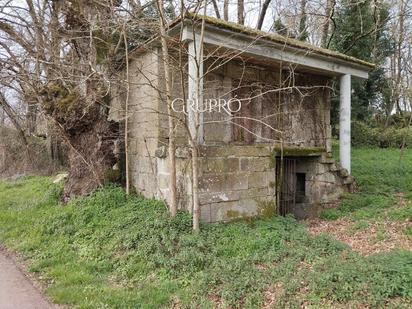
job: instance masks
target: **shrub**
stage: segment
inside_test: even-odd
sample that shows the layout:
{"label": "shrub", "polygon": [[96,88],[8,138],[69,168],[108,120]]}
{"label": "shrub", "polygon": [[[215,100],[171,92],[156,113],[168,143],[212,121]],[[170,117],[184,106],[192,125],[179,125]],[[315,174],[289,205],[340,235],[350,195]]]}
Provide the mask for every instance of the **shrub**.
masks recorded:
{"label": "shrub", "polygon": [[[412,291],[411,270],[412,253],[398,251],[365,258],[350,250],[348,246],[325,234],[316,236],[308,234],[303,225],[290,217],[274,217],[245,222],[205,225],[199,234],[192,233],[190,213],[181,212],[171,219],[163,202],[132,195],[126,196],[122,188],[114,186],[106,186],[87,196],[76,199],[63,206],[58,203],[59,188],[46,177],[31,177],[12,183],[0,182],[0,241],[13,249],[20,251],[30,264],[32,271],[38,272],[50,284],[47,292],[57,302],[80,308],[213,308],[218,306],[236,308],[262,308],[266,291],[277,286],[274,308],[296,308],[305,303],[312,307],[323,308],[326,302],[336,306],[340,302],[351,305],[352,300],[373,307],[383,307],[392,298],[410,300]],[[347,210],[362,209],[370,202],[382,208],[386,204],[370,196],[355,200],[346,205]],[[339,212],[335,209],[324,211],[324,217],[335,218]]]}
{"label": "shrub", "polygon": [[379,143],[380,139],[378,130],[376,128],[372,128],[365,123],[363,122],[357,121],[353,121],[351,125],[352,144],[356,146],[358,145],[371,146],[375,145],[379,145]]}
{"label": "shrub", "polygon": [[401,147],[406,146],[404,147],[411,146],[412,144],[412,130],[409,128],[400,128],[390,127],[385,130],[381,130],[380,137],[380,147]]}
{"label": "shrub", "polygon": [[332,209],[326,209],[322,210],[320,214],[320,218],[326,220],[335,220],[339,218],[342,214],[340,210],[338,209],[330,208]]}
{"label": "shrub", "polygon": [[387,128],[372,127],[364,122],[358,121],[353,121],[351,126],[352,144],[355,146],[378,146],[382,148],[393,147],[407,147],[412,145],[412,128],[407,127],[403,128],[400,128],[392,126]]}

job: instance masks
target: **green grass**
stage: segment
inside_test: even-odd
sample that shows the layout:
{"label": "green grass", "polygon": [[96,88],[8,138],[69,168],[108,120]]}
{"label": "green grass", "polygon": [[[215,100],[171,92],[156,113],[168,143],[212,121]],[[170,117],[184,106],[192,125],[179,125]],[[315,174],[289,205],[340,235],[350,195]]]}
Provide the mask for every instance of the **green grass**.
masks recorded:
{"label": "green grass", "polygon": [[[401,193],[407,199],[412,199],[412,150],[408,149],[401,150],[394,148],[388,148],[384,149],[373,147],[354,147],[352,150],[352,173],[359,188],[359,192],[352,194],[348,194],[343,200],[339,209],[329,209],[322,212],[321,217],[325,219],[334,220],[345,215],[350,215],[354,220],[372,219],[379,218],[388,208],[396,203],[396,194]],[[412,205],[409,205],[401,210],[389,209],[389,217],[395,219],[395,217],[412,220]],[[335,149],[335,157],[338,158],[338,149]],[[390,212],[394,212],[392,216]]]}
{"label": "green grass", "polygon": [[191,233],[191,220],[189,214],[181,213],[174,219],[169,218],[163,203],[134,196],[127,198],[121,188],[110,186],[65,205],[58,204],[58,198],[61,188],[52,184],[49,178],[31,177],[11,183],[0,182],[0,241],[9,248],[21,252],[29,264],[31,271],[37,272],[48,285],[47,294],[56,302],[79,308],[169,308],[177,304],[182,308],[215,308],[214,300],[223,301],[224,307],[243,308],[260,308],[265,300],[264,293],[274,287],[275,308],[300,308],[303,303],[318,308],[345,306],[400,307],[409,308],[412,298],[412,253],[405,250],[363,257],[352,251],[345,245],[325,235],[311,236],[301,224],[292,218],[276,217],[248,222],[240,222],[202,226],[202,233],[196,234]]}

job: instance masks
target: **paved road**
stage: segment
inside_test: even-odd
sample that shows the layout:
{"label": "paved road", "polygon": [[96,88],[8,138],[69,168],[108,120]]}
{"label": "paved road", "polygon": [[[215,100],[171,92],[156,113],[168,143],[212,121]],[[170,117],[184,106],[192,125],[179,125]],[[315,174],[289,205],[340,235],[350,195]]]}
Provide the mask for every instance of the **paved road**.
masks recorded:
{"label": "paved road", "polygon": [[20,271],[11,259],[4,254],[0,248],[0,309],[55,309],[59,307],[50,304],[32,284],[28,278]]}

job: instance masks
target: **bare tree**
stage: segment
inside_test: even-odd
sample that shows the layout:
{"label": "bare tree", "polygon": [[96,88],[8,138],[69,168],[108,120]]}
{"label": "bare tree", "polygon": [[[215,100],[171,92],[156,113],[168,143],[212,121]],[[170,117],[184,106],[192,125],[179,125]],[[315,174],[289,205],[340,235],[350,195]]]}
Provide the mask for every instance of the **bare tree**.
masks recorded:
{"label": "bare tree", "polygon": [[333,16],[334,8],[335,4],[335,0],[326,0],[325,16],[325,20],[322,27],[321,41],[320,45],[327,48],[328,46],[328,40],[330,28],[330,22]]}
{"label": "bare tree", "polygon": [[[65,188],[65,197],[69,198],[75,195],[87,193],[104,183],[116,161],[115,145],[120,136],[119,125],[107,119],[108,102],[111,84],[114,80],[119,55],[127,48],[121,34],[127,10],[117,3],[93,1],[71,1],[35,2],[28,0],[11,4],[13,9],[3,8],[0,20],[0,45],[8,56],[0,58],[1,64],[5,69],[3,86],[15,89],[30,106],[28,116],[33,122],[38,109],[41,109],[52,123],[58,128],[59,134],[69,145],[70,176]],[[137,2],[133,2],[136,8],[140,7]],[[13,80],[11,84],[6,81]]]}
{"label": "bare tree", "polygon": [[245,21],[245,11],[244,0],[237,0],[237,15],[238,23],[242,25],[244,25]]}
{"label": "bare tree", "polygon": [[176,157],[175,134],[175,122],[174,118],[172,114],[172,83],[170,69],[170,65],[169,61],[170,57],[168,47],[168,43],[166,37],[166,30],[168,25],[166,19],[165,19],[163,3],[161,0],[157,0],[157,6],[160,17],[159,23],[160,33],[160,38],[162,46],[162,50],[164,65],[163,64],[166,87],[166,98],[168,118],[169,130],[169,146],[168,144],[170,165],[171,171],[170,170],[169,189],[170,195],[169,204],[169,208],[172,218],[176,215],[177,210],[176,191]]}
{"label": "bare tree", "polygon": [[265,0],[262,6],[261,12],[260,12],[256,28],[259,30],[261,30],[266,14],[268,8],[270,4],[271,0]]}
{"label": "bare tree", "polygon": [[18,131],[20,137],[24,144],[24,145],[28,146],[29,144],[27,140],[27,139],[24,128],[20,125],[20,121],[17,116],[11,105],[7,101],[4,95],[0,92],[0,106],[4,112],[8,117],[17,131]]}
{"label": "bare tree", "polygon": [[308,36],[307,29],[307,15],[306,10],[307,0],[300,0],[300,17],[299,24],[298,39],[304,41],[306,40]]}
{"label": "bare tree", "polygon": [[229,20],[229,0],[224,0],[224,20],[227,21]]}
{"label": "bare tree", "polygon": [[221,17],[218,5],[216,0],[212,0],[213,7],[215,12],[216,17],[219,19],[221,18]]}

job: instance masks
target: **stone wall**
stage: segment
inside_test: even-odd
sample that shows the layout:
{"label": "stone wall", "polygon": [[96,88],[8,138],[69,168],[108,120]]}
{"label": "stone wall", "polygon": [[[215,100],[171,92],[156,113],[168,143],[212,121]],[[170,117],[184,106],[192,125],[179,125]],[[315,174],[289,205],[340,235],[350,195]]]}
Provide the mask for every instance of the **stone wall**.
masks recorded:
{"label": "stone wall", "polygon": [[204,146],[201,151],[201,178],[199,186],[200,190],[201,217],[203,221],[208,222],[225,221],[244,216],[252,216],[275,209],[275,168],[270,147],[266,146]]}
{"label": "stone wall", "polygon": [[[232,61],[212,70],[205,78],[205,99],[227,99],[238,97],[248,102],[251,115],[275,129],[269,131],[265,126],[251,125],[253,140],[234,140],[236,127],[230,115],[213,112],[204,114],[204,130],[205,142],[201,149],[199,164],[199,192],[201,211],[201,219],[205,222],[227,221],[236,218],[270,213],[275,210],[276,198],[276,182],[275,145],[279,145],[280,135],[276,130],[282,131],[282,138],[287,147],[293,146],[301,150],[310,150],[314,147],[324,153],[330,152],[330,112],[329,91],[326,87],[328,78],[305,74],[297,74],[292,82],[279,71],[272,68],[252,67],[243,67],[238,62]],[[168,125],[166,100],[162,94],[165,87],[162,63],[160,53],[156,50],[138,56],[130,65],[131,86],[129,101],[129,161],[132,185],[145,196],[169,200],[169,184],[170,168],[168,158]],[[302,217],[316,213],[320,208],[334,203],[347,187],[339,169],[326,155],[311,157],[303,151],[297,169],[307,175],[306,188],[307,200],[293,210],[297,214],[303,213]],[[178,204],[180,208],[191,210],[192,204],[190,150],[187,144],[187,136],[183,124],[177,126],[177,161]],[[173,71],[173,98],[183,97],[182,77],[179,72]],[[113,118],[122,119],[125,115],[111,110]],[[125,96],[118,95],[117,106],[122,105]],[[305,92],[296,86],[310,89]],[[282,87],[282,91],[270,92]],[[175,114],[183,120],[183,114]]]}
{"label": "stone wall", "polygon": [[[202,221],[207,222],[228,221],[239,217],[254,216],[263,213],[275,211],[275,168],[270,146],[203,146],[200,151],[199,166],[199,195]],[[181,147],[177,149],[177,169],[179,208],[191,211],[191,169],[189,149]],[[167,157],[167,147],[160,147],[157,153],[158,179],[159,189],[162,193],[168,190],[169,173],[170,169]]]}
{"label": "stone wall", "polygon": [[[239,144],[272,144],[280,141],[281,137],[286,146],[323,147],[329,152],[331,148],[331,143],[329,78],[307,73],[291,72],[270,67],[261,67],[249,65],[236,61],[231,61],[214,67],[212,58],[206,62],[205,66],[208,73],[204,79],[204,99],[227,100],[234,98],[242,100],[242,108],[247,112],[230,115],[222,111],[203,112],[204,124],[204,141],[206,145]],[[166,101],[160,91],[160,100],[156,106],[161,113],[159,117],[160,138],[163,143],[167,143],[168,133],[167,108]],[[187,98],[182,89],[186,89],[186,75],[182,75],[179,70],[173,68],[173,99],[180,98]],[[187,145],[187,134],[182,125],[178,125],[176,131],[177,141],[182,145]],[[250,130],[254,140],[248,141],[236,139],[236,129],[246,132]],[[158,84],[160,90],[165,89],[163,74],[162,63],[159,57],[159,67]],[[254,120],[239,122],[235,117],[242,118],[246,117]],[[184,113],[175,113],[176,117],[184,121]],[[246,126],[248,130],[242,130]],[[182,88],[182,78],[184,79]]]}
{"label": "stone wall", "polygon": [[[231,61],[215,69],[209,67],[210,73],[205,77],[204,86],[204,99],[225,99],[236,98],[242,101],[242,112],[232,115],[241,118],[249,118],[254,120],[241,120],[231,119],[231,116],[221,112],[204,112],[205,123],[204,127],[205,143],[211,145],[234,143],[243,144],[260,143],[272,144],[278,142],[282,139],[286,146],[323,147],[329,152],[331,148],[330,99],[329,78],[306,73],[282,71],[267,67],[248,66],[243,63]],[[250,136],[249,140],[236,139],[235,130],[239,129]]]}
{"label": "stone wall", "polygon": [[[129,163],[130,181],[137,191],[147,197],[152,197],[163,198],[158,189],[158,175],[155,151],[159,147],[160,125],[158,105],[160,100],[156,89],[159,82],[159,57],[157,49],[137,57],[129,64],[130,87],[129,102],[128,133]],[[120,116],[124,116],[124,107],[121,112]],[[125,99],[124,93],[121,98]]]}
{"label": "stone wall", "polygon": [[339,200],[343,193],[353,191],[354,181],[353,177],[348,174],[346,170],[341,167],[329,154],[324,152],[317,156],[301,157],[297,157],[296,173],[302,173],[306,175],[305,187],[306,197],[301,203],[297,203],[290,210],[296,218],[301,219],[313,218],[318,216],[322,209],[336,207]]}
{"label": "stone wall", "polygon": [[[275,161],[278,147],[262,145],[245,146],[228,146],[202,146],[199,160],[200,172],[199,194],[201,209],[201,219],[205,222],[212,222],[227,221],[239,218],[273,214],[276,209],[276,194],[277,174]],[[326,152],[306,148],[307,156],[293,155],[293,149],[289,148],[286,152],[288,157],[296,160],[296,173],[302,173],[306,174],[305,189],[306,195],[304,200],[287,210],[300,219],[317,217],[322,209],[336,206],[341,195],[345,192],[351,191],[353,187],[353,178],[332,159]],[[191,211],[191,171],[189,149],[181,146],[177,151],[177,168],[179,207]],[[159,189],[163,192],[168,190],[169,170],[166,147],[161,147],[158,152],[157,162],[159,183]],[[302,154],[302,148],[298,148]]]}

